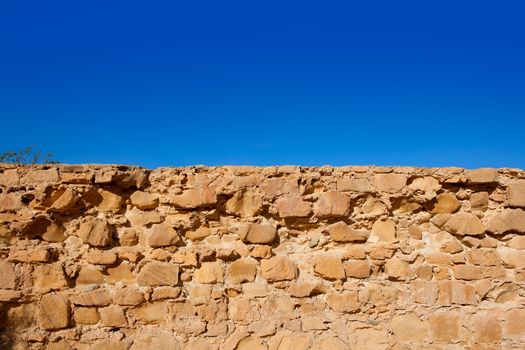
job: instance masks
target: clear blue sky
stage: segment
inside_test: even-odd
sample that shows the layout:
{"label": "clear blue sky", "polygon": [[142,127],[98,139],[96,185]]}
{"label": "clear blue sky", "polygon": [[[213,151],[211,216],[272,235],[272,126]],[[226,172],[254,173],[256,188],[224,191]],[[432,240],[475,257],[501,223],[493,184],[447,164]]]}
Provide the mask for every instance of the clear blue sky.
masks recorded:
{"label": "clear blue sky", "polygon": [[525,1],[162,1],[37,1],[13,0],[0,2],[0,114],[2,129],[0,151],[15,150],[34,143],[64,163],[124,163],[154,167],[164,165],[270,164],[333,165],[361,164],[481,167],[525,167]]}

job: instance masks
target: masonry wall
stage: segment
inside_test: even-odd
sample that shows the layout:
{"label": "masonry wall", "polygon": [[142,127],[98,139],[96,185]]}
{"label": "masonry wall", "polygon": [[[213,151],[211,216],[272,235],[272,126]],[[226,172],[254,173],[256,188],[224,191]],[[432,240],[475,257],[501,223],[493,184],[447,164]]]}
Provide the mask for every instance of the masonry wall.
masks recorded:
{"label": "masonry wall", "polygon": [[457,168],[363,167],[198,167],[146,169],[123,166],[16,166],[0,164],[0,349],[231,349],[498,349],[525,348],[525,171],[516,169],[481,169],[470,171]]}

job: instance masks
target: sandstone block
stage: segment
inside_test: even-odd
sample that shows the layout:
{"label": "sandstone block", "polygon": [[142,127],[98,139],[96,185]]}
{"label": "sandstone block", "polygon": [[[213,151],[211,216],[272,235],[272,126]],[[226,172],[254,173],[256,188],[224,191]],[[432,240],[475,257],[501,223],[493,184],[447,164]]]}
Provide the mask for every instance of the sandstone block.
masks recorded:
{"label": "sandstone block", "polygon": [[259,186],[267,198],[274,198],[281,195],[290,194],[298,194],[298,188],[297,184],[277,177],[271,177],[273,178],[268,178],[263,181]]}
{"label": "sandstone block", "polygon": [[40,327],[47,330],[55,330],[65,328],[69,326],[70,309],[68,301],[60,295],[52,293],[54,294],[45,294],[40,300],[38,312],[38,322]]}
{"label": "sandstone block", "polygon": [[525,211],[521,209],[504,209],[489,220],[487,227],[487,231],[497,234],[501,234],[512,231],[520,233],[525,233]]}
{"label": "sandstone block", "polygon": [[81,293],[77,295],[71,297],[71,302],[76,305],[87,306],[105,306],[111,304],[112,300],[111,294],[107,290],[103,289],[97,289],[95,290]]}
{"label": "sandstone block", "polygon": [[272,258],[266,259],[261,261],[261,271],[264,278],[269,282],[273,282],[291,280],[295,279],[297,276],[297,269],[294,262],[288,258],[283,256],[276,256]]}
{"label": "sandstone block", "polygon": [[229,199],[226,203],[226,211],[227,213],[243,217],[243,218],[256,216],[260,211],[262,207],[263,203],[262,197],[258,194],[252,191],[247,191],[245,192],[239,192],[235,193],[233,197]]}
{"label": "sandstone block", "polygon": [[481,234],[485,232],[485,228],[480,219],[476,215],[469,213],[464,212],[460,212],[451,216],[451,218],[446,222],[445,227],[446,230],[454,234],[461,235],[477,235]]}
{"label": "sandstone block", "polygon": [[466,280],[476,280],[481,279],[481,268],[476,266],[470,265],[455,265],[453,268],[455,278],[457,279]]}
{"label": "sandstone block", "polygon": [[332,240],[336,242],[365,242],[368,238],[368,232],[364,231],[358,231],[350,227],[343,221],[340,221],[335,223],[328,226],[326,230],[329,234]]}
{"label": "sandstone block", "polygon": [[51,183],[59,181],[59,176],[58,172],[56,168],[52,168],[48,169],[44,169],[32,170],[28,171],[26,175],[23,177],[21,182],[24,184],[43,183]]}
{"label": "sandstone block", "polygon": [[465,173],[468,182],[477,184],[492,183],[498,182],[498,174],[497,169],[489,168],[481,168],[479,169],[471,170],[467,170]]}
{"label": "sandstone block", "polygon": [[377,191],[382,192],[387,192],[392,193],[401,191],[406,185],[407,179],[406,175],[400,174],[390,173],[385,174],[375,174],[373,177],[373,183]]}
{"label": "sandstone block", "polygon": [[506,193],[507,205],[514,207],[525,207],[525,180],[519,180],[507,186]]}
{"label": "sandstone block", "polygon": [[357,291],[348,291],[350,292],[336,293],[329,293],[326,300],[329,307],[333,310],[337,312],[343,312],[345,313],[350,312],[355,312],[359,309],[360,305],[358,299],[358,295]]}
{"label": "sandstone block", "polygon": [[162,247],[176,245],[181,244],[182,240],[178,232],[166,221],[161,224],[153,225],[150,233],[148,237],[148,245],[152,247]]}
{"label": "sandstone block", "polygon": [[439,291],[437,282],[416,280],[411,282],[411,286],[412,296],[415,302],[420,304],[433,305],[437,301]]}
{"label": "sandstone block", "polygon": [[227,278],[230,283],[233,283],[254,282],[257,271],[256,265],[253,261],[246,259],[240,259],[231,263],[227,266],[226,273]]}
{"label": "sandstone block", "polygon": [[336,186],[338,191],[343,191],[364,192],[371,192],[372,188],[370,182],[365,178],[361,179],[357,178],[343,178],[338,180]]}
{"label": "sandstone block", "polygon": [[346,272],[347,277],[363,279],[363,278],[367,278],[370,276],[371,272],[371,268],[369,263],[365,260],[358,260],[354,261],[348,261],[344,264],[344,268]]}
{"label": "sandstone block", "polygon": [[378,237],[382,241],[388,242],[392,242],[396,240],[396,230],[395,223],[391,220],[376,220],[372,227],[372,234]]}
{"label": "sandstone block", "polygon": [[455,312],[438,312],[430,315],[429,319],[433,340],[440,342],[449,342],[456,341],[460,339],[460,319],[459,315]]}
{"label": "sandstone block", "polygon": [[396,257],[394,257],[386,261],[385,266],[385,271],[389,278],[395,280],[403,280],[411,276],[410,266],[409,266],[408,262],[401,260]]}
{"label": "sandstone block", "polygon": [[129,310],[128,313],[131,317],[140,323],[147,324],[165,324],[168,313],[168,308],[166,302],[155,302],[153,303],[143,304],[143,305]]}
{"label": "sandstone block", "polygon": [[350,207],[350,198],[345,194],[341,192],[328,192],[323,194],[322,194],[314,205],[314,211],[317,217],[321,218],[334,217],[344,217],[348,215]]}
{"label": "sandstone block", "polygon": [[67,286],[67,282],[64,274],[63,269],[61,264],[57,263],[58,264],[39,265],[35,266],[34,275],[34,281],[33,285],[36,287],[54,289],[59,289],[63,288]]}
{"label": "sandstone block", "polygon": [[215,192],[212,188],[208,187],[199,187],[186,190],[181,194],[172,196],[170,202],[176,206],[186,209],[192,209],[211,206],[217,203],[217,197]]}
{"label": "sandstone block", "polygon": [[402,342],[419,341],[425,340],[427,338],[427,334],[424,323],[417,315],[410,313],[403,315],[397,315],[392,318],[389,325],[390,330],[394,335],[397,340]]}
{"label": "sandstone block", "polygon": [[489,314],[476,314],[473,319],[474,327],[473,325],[474,337],[478,343],[488,343],[499,342],[502,337],[502,330],[500,325],[501,323],[498,319],[493,316]]}
{"label": "sandstone block", "polygon": [[221,284],[223,281],[223,268],[219,262],[203,262],[200,268],[196,270],[193,277],[196,282],[201,283],[205,283],[212,284],[220,282]]}
{"label": "sandstone block", "polygon": [[113,192],[102,189],[97,189],[98,193],[100,197],[100,199],[96,205],[99,210],[103,211],[116,213],[120,210],[124,202],[124,198],[118,194]]}
{"label": "sandstone block", "polygon": [[19,195],[11,193],[0,193],[0,212],[5,212],[16,211],[22,208],[23,204]]}
{"label": "sandstone block", "polygon": [[76,283],[77,285],[88,284],[100,284],[104,283],[104,276],[100,270],[92,266],[86,265],[88,266],[82,266],[80,270],[76,279]]}
{"label": "sandstone block", "polygon": [[314,271],[322,277],[329,280],[342,280],[346,277],[344,268],[340,258],[333,256],[322,256],[314,259]]}
{"label": "sandstone block", "polygon": [[143,303],[145,300],[144,293],[135,287],[125,287],[114,292],[113,297],[114,302],[118,305],[134,306]]}
{"label": "sandstone block", "polygon": [[100,308],[99,311],[103,326],[108,327],[119,327],[127,325],[127,321],[122,308],[118,306],[110,306],[108,307]]}
{"label": "sandstone block", "polygon": [[174,286],[178,284],[179,266],[173,264],[157,262],[148,262],[139,272],[137,278],[137,282],[141,285],[158,286],[165,285],[170,286]]}
{"label": "sandstone block", "polygon": [[84,242],[90,245],[97,247],[103,247],[109,245],[112,241],[112,233],[111,229],[109,225],[105,219],[97,218],[91,218],[81,224],[77,234]]}
{"label": "sandstone block", "polygon": [[514,340],[521,340],[525,339],[525,310],[521,309],[512,309],[506,313],[505,318],[504,326],[505,330],[505,334],[509,337]]}
{"label": "sandstone block", "polygon": [[12,265],[7,262],[3,261],[0,261],[0,289],[14,289],[16,286],[16,275]]}
{"label": "sandstone block", "polygon": [[250,223],[243,226],[239,229],[239,234],[241,238],[244,242],[256,244],[271,244],[277,237],[277,230],[272,225],[266,224],[260,224]]}
{"label": "sandstone block", "polygon": [[151,335],[143,334],[136,337],[130,349],[131,350],[143,350],[147,349],[170,350],[180,350],[181,347],[180,344],[170,332],[166,334],[155,335]]}
{"label": "sandstone block", "polygon": [[96,324],[100,321],[100,317],[99,313],[96,308],[92,307],[77,307],[74,311],[73,316],[75,323],[80,324]]}
{"label": "sandstone block", "polygon": [[20,181],[20,177],[17,169],[6,169],[1,173],[0,174],[0,186],[11,187],[13,187],[19,185]]}
{"label": "sandstone block", "polygon": [[148,210],[155,209],[158,205],[159,199],[157,194],[140,191],[135,191],[130,197],[131,203],[138,208],[142,210]]}
{"label": "sandstone block", "polygon": [[37,248],[26,250],[12,250],[8,258],[8,261],[13,262],[36,263],[44,263],[49,261],[51,257],[50,250],[46,248]]}
{"label": "sandstone block", "polygon": [[443,193],[437,196],[437,200],[431,212],[434,214],[444,214],[453,213],[457,211],[461,207],[461,203],[459,201],[456,196],[451,193]]}
{"label": "sandstone block", "polygon": [[199,241],[204,239],[210,235],[212,234],[212,232],[209,227],[203,226],[200,227],[193,231],[188,231],[185,233],[185,237],[193,241]]}
{"label": "sandstone block", "polygon": [[294,195],[282,197],[275,202],[275,206],[278,211],[280,216],[284,218],[299,217],[305,217],[309,216],[312,211],[311,205],[307,202],[303,200],[300,196]]}
{"label": "sandstone block", "polygon": [[117,259],[117,257],[115,253],[107,251],[92,251],[87,254],[86,259],[88,263],[99,265],[111,265],[115,263]]}

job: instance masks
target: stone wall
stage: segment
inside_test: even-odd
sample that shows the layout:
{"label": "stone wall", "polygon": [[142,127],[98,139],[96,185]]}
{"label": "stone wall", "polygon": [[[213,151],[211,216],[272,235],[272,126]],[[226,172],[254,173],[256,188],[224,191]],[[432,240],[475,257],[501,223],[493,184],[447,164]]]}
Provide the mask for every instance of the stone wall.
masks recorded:
{"label": "stone wall", "polygon": [[231,349],[498,349],[525,348],[525,171],[516,169],[481,169],[470,171],[457,168],[363,167],[198,167],[146,169],[123,166],[16,166],[0,164],[0,349]]}

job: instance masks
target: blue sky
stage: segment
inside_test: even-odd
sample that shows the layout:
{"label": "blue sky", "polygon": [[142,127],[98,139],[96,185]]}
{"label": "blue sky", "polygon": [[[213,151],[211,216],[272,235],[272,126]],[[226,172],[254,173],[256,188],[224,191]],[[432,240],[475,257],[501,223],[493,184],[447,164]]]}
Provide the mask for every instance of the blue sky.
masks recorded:
{"label": "blue sky", "polygon": [[16,1],[0,1],[0,114],[2,129],[0,152],[19,149],[33,143],[65,163],[122,163],[154,167],[168,165],[269,164],[334,165],[358,164],[479,167],[484,166],[525,168],[525,3],[521,1],[233,1]]}

